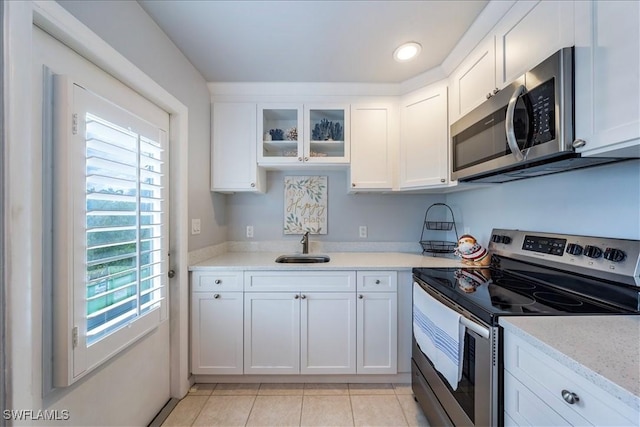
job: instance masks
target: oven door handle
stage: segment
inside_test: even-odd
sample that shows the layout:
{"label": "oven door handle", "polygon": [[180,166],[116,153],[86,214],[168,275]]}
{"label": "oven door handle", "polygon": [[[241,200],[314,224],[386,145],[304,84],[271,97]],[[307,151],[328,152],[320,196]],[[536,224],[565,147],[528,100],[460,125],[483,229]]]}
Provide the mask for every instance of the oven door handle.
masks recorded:
{"label": "oven door handle", "polygon": [[486,328],[471,320],[461,315],[460,319],[460,323],[464,325],[467,328],[476,333],[483,338],[488,340],[490,336],[490,331]]}
{"label": "oven door handle", "polygon": [[457,309],[453,307],[446,301],[445,297],[435,290],[430,288],[428,289],[414,281],[414,284],[418,285],[425,292],[450,309],[460,314],[460,323],[477,334],[483,338],[487,340],[490,338],[490,330],[482,325],[476,322],[465,315],[465,310],[460,307]]}

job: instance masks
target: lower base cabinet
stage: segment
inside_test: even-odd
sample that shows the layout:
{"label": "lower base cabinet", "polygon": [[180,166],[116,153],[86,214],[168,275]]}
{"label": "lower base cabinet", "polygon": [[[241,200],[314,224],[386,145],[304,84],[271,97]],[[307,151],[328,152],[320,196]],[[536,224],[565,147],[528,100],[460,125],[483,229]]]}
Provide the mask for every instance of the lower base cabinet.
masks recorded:
{"label": "lower base cabinet", "polygon": [[245,293],[244,343],[245,357],[244,373],[249,374],[352,374],[356,373],[355,362],[355,297],[354,293],[295,292],[277,292],[272,293]]}
{"label": "lower base cabinet", "polygon": [[192,367],[192,374],[243,374],[243,332],[242,328],[243,320],[243,292],[194,292],[191,299],[192,321],[191,353]]}
{"label": "lower base cabinet", "polygon": [[193,374],[208,375],[233,374],[303,374],[307,375],[328,374],[396,374],[398,342],[397,333],[397,271],[373,271],[255,272],[244,272],[192,273],[191,314],[191,370]]}
{"label": "lower base cabinet", "polygon": [[638,425],[640,415],[637,410],[632,408],[585,378],[512,332],[504,330],[504,396],[505,426],[581,426],[585,425],[604,426],[617,426]]}

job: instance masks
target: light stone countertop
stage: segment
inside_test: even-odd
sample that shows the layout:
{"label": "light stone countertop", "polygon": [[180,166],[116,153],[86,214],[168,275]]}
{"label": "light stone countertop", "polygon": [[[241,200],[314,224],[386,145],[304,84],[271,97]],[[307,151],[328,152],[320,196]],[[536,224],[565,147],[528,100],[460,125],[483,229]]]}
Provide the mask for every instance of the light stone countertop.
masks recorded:
{"label": "light stone countertop", "polygon": [[[330,256],[330,261],[326,263],[308,263],[302,264],[288,263],[276,263],[275,259],[283,252],[227,252],[190,266],[189,271],[216,270],[346,270],[410,270],[415,267],[464,267],[459,259],[438,257],[416,253],[388,252],[328,252],[323,254]],[[312,252],[311,255],[319,255],[319,253]]]}
{"label": "light stone countertop", "polygon": [[501,317],[499,323],[504,329],[512,332],[578,374],[636,410],[640,410],[640,315],[613,315],[611,316],[555,316]]}

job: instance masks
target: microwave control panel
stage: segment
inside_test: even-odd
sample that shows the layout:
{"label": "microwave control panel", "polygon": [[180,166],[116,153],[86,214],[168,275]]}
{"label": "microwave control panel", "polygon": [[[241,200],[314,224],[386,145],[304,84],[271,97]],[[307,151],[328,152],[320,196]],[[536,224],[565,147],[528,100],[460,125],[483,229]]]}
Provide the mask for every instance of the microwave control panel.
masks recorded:
{"label": "microwave control panel", "polygon": [[553,78],[528,91],[528,96],[532,112],[531,117],[533,128],[532,145],[538,145],[555,139],[555,79]]}

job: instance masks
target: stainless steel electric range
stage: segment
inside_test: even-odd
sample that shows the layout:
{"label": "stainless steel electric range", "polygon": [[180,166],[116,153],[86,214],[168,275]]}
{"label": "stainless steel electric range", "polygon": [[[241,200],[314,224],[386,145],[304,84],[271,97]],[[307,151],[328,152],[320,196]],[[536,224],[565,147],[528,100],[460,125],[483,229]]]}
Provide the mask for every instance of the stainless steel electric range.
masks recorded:
{"label": "stainless steel electric range", "polygon": [[[494,229],[489,247],[492,265],[488,268],[414,268],[414,333],[412,359],[412,389],[431,425],[464,425],[487,426],[502,425],[502,389],[501,332],[498,321],[501,316],[574,315],[613,315],[640,314],[640,241],[513,230]],[[437,302],[459,314],[464,331],[459,341],[462,348],[461,377],[455,389],[436,368],[416,339],[416,318],[424,315],[416,306],[416,298],[423,292]]]}

